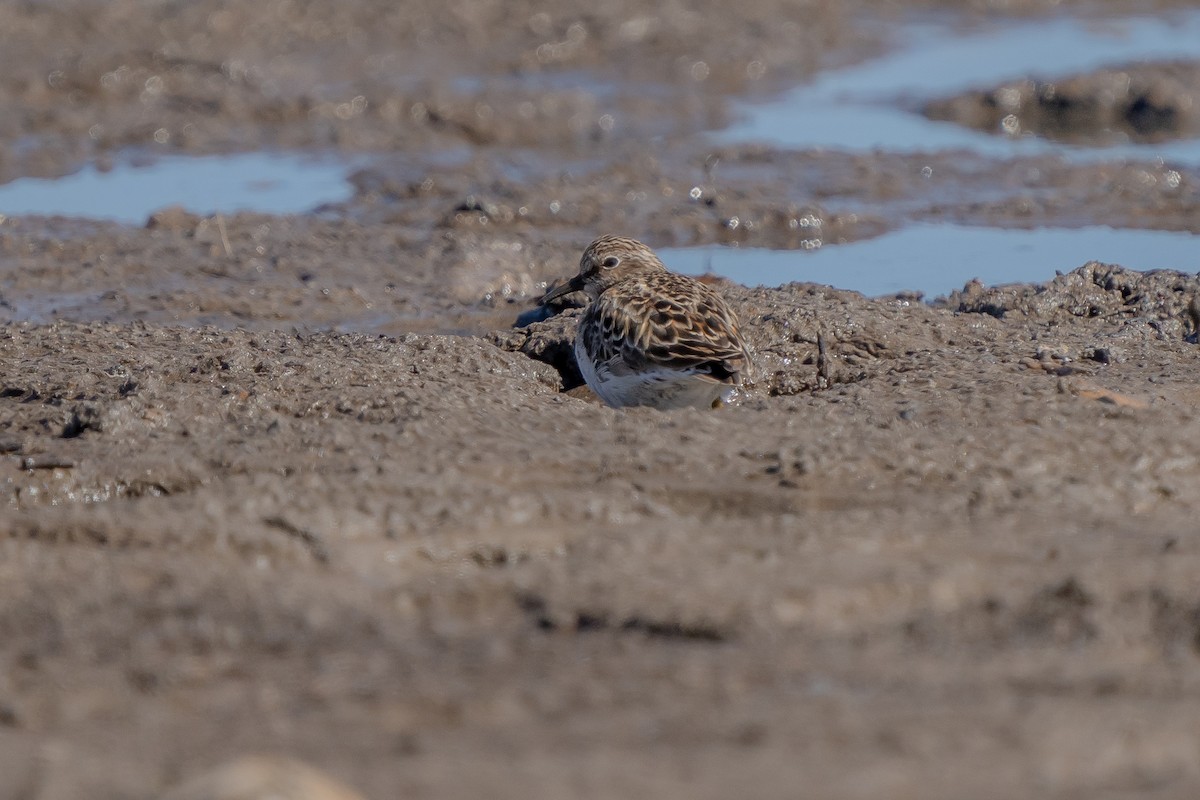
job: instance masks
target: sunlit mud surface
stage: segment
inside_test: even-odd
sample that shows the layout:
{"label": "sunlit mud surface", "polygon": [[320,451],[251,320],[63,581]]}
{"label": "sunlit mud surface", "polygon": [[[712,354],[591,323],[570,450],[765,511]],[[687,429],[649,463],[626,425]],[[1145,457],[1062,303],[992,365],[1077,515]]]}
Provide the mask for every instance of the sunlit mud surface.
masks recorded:
{"label": "sunlit mud surface", "polygon": [[[304,781],[311,797],[418,797],[1194,798],[1200,791],[1200,537],[1199,247],[1200,181],[1195,96],[1199,16],[1195,3],[684,1],[660,9],[626,0],[557,4],[314,2],[0,3],[0,699],[0,798],[279,797],[278,780]],[[755,359],[754,382],[716,413],[607,409],[586,394],[570,354],[579,309],[535,307],[547,284],[573,273],[586,242],[606,231],[640,238],[729,297]]]}

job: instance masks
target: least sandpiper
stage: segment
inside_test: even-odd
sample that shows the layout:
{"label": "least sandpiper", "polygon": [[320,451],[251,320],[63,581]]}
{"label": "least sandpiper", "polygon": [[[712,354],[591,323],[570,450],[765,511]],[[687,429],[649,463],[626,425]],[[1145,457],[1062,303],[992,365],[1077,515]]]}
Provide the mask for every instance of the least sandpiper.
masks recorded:
{"label": "least sandpiper", "polygon": [[650,406],[662,409],[715,407],[742,383],[752,364],[739,332],[737,318],[720,295],[693,278],[670,272],[648,246],[629,238],[602,236],[591,243],[582,254],[578,276],[551,290],[539,301],[544,304],[571,291],[584,291],[591,301],[584,313],[575,338],[574,350],[578,366],[588,386],[609,406]]}

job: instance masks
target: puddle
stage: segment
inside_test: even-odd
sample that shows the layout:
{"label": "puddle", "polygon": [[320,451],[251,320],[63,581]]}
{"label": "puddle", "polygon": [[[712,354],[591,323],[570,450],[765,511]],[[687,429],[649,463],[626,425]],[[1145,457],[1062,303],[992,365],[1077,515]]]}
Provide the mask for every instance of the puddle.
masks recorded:
{"label": "puddle", "polygon": [[1022,282],[1043,282],[1095,259],[1139,270],[1166,268],[1195,273],[1200,271],[1200,236],[1184,233],[1092,227],[1068,229],[1009,230],[953,225],[916,225],[869,240],[808,250],[774,250],[741,247],[667,248],[657,251],[671,269],[691,275],[714,273],[746,285],[776,286],[795,281],[820,283],[875,296],[910,290],[924,292],[927,298],[948,294],[976,277],[988,285]]}
{"label": "puddle", "polygon": [[[610,102],[619,94],[620,88],[618,84],[604,80],[592,73],[584,70],[564,70],[560,71],[522,71],[518,73],[483,76],[460,76],[450,81],[450,88],[463,94],[481,94],[498,88],[517,91],[522,94],[535,96],[542,93],[553,92],[579,93]],[[670,90],[666,85],[656,88],[665,93]],[[654,91],[654,85],[645,87]]]}
{"label": "puddle", "polygon": [[719,141],[734,143],[761,142],[785,147],[869,151],[928,152],[949,149],[966,149],[998,157],[1056,153],[1077,161],[1116,157],[1159,158],[1181,164],[1200,165],[1200,140],[1093,148],[1058,144],[1030,136],[1008,138],[966,129],[952,123],[931,121],[912,111],[919,103],[974,88],[989,88],[1003,81],[1029,77],[1049,78],[1137,61],[1163,61],[1176,58],[1200,59],[1200,12],[1192,11],[1149,18],[1097,21],[1062,19],[1003,25],[962,36],[946,25],[914,24],[902,26],[896,36],[897,52],[853,67],[822,73],[813,83],[796,88],[775,101],[761,104],[742,103],[735,109],[741,121],[712,135]]}
{"label": "puddle", "polygon": [[240,211],[285,214],[308,212],[323,204],[349,200],[353,190],[346,178],[351,168],[343,161],[282,154],[248,153],[235,155],[194,157],[174,156],[159,158],[144,167],[121,163],[104,172],[91,165],[71,175],[56,179],[22,178],[0,186],[0,214],[12,216],[29,215],[82,217],[140,224],[152,213],[167,206],[180,205],[198,214],[229,213]]}

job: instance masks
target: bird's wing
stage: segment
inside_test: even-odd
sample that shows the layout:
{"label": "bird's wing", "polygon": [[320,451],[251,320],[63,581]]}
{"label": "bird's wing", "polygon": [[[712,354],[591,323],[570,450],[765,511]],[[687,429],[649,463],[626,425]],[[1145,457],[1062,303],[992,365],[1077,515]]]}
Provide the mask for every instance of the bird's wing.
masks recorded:
{"label": "bird's wing", "polygon": [[663,273],[646,280],[620,286],[602,294],[585,312],[581,333],[585,350],[595,363],[615,376],[661,369],[705,375],[721,383],[739,383],[751,362],[739,332],[736,317],[721,297],[704,285],[672,273]]}

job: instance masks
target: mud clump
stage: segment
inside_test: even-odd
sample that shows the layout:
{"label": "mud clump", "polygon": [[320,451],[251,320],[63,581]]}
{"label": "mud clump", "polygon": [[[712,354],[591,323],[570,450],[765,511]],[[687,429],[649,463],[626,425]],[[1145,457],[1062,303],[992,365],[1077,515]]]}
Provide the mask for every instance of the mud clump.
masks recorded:
{"label": "mud clump", "polygon": [[1119,141],[1157,142],[1200,135],[1200,61],[1181,61],[1155,64],[1135,64],[1051,80],[1029,79],[929,102],[922,111],[933,120],[952,121],[978,130],[1015,136],[1026,133],[1070,143],[1103,144]]}
{"label": "mud clump", "polygon": [[[981,313],[1005,319],[1015,315],[1034,320],[1061,321],[1066,317],[1101,318],[1141,326],[1158,337],[1182,338],[1196,335],[1200,276],[1168,270],[1141,272],[1098,262],[1091,262],[1044,284],[1017,284],[995,287],[983,287],[977,280],[937,301],[938,305],[967,313]],[[1094,360],[1104,363],[1106,356],[1102,347]]]}

